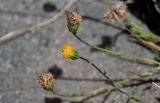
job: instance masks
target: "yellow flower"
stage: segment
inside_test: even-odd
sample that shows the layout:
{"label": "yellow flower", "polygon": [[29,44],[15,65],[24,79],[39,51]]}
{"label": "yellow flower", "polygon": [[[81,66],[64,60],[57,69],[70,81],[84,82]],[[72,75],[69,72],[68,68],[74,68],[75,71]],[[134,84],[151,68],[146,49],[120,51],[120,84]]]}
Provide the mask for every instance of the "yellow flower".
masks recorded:
{"label": "yellow flower", "polygon": [[72,54],[73,56],[74,49],[71,45],[67,44],[68,45],[64,45],[62,49],[62,56],[67,59],[71,58]]}
{"label": "yellow flower", "polygon": [[77,60],[79,57],[79,56],[78,52],[75,51],[73,47],[74,46],[72,46],[68,44],[67,44],[63,46],[62,51],[62,56],[67,59]]}

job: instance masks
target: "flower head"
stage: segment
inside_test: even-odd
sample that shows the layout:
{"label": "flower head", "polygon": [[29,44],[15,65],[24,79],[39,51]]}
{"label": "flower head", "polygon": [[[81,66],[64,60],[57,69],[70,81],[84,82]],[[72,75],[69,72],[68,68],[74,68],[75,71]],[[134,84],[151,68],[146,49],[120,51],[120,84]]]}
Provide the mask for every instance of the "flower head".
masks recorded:
{"label": "flower head", "polygon": [[54,84],[55,80],[52,74],[50,73],[44,73],[46,74],[42,74],[37,78],[39,79],[37,79],[39,84],[46,90],[48,91],[52,91],[54,87]]}
{"label": "flower head", "polygon": [[78,52],[74,50],[73,46],[72,46],[68,44],[67,44],[63,46],[62,51],[62,56],[67,59],[77,60],[79,57],[79,56]]}
{"label": "flower head", "polygon": [[126,11],[127,6],[123,3],[119,3],[118,5],[114,6],[111,10],[107,12],[104,16],[105,17],[109,19],[116,20],[118,20],[123,17],[123,16]]}
{"label": "flower head", "polygon": [[68,25],[67,26],[70,32],[73,32],[71,33],[76,34],[79,27],[79,23],[81,22],[82,18],[78,13],[73,12],[69,12],[66,14]]}
{"label": "flower head", "polygon": [[67,20],[69,23],[76,24],[82,21],[82,19],[81,15],[77,14],[79,13],[72,12],[68,12],[66,16],[67,18]]}

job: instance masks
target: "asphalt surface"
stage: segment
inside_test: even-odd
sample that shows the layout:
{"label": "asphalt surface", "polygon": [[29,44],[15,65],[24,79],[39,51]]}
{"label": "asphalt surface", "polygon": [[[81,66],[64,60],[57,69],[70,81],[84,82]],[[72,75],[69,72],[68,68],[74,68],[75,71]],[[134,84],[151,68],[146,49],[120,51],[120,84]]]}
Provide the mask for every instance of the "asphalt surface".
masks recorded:
{"label": "asphalt surface", "polygon": [[[61,55],[60,52],[62,46],[67,43],[72,44],[83,57],[87,58],[96,64],[100,68],[105,70],[107,74],[111,79],[116,80],[127,78],[133,74],[128,73],[129,70],[134,70],[139,72],[152,71],[154,67],[149,65],[145,65],[141,63],[134,62],[122,59],[112,56],[93,50],[80,42],[67,30],[65,16],[64,16],[55,22],[43,28],[35,30],[31,32],[12,40],[0,45],[0,103],[83,103],[126,103],[127,97],[117,91],[113,92],[107,99],[107,94],[103,94],[90,98],[82,100],[58,97],[52,94],[45,91],[38,85],[37,81],[37,77],[41,74],[49,71],[55,74],[56,80],[56,85],[55,90],[58,92],[70,93],[77,92],[82,92],[88,90],[97,88],[105,86],[105,78],[95,70],[88,64],[81,60],[74,61],[70,60],[64,60]],[[102,18],[107,9],[106,6],[100,3],[95,0],[81,0],[78,4],[74,5],[70,10],[77,10],[76,7],[78,7],[78,12],[85,17],[83,22],[82,22],[78,31],[78,35],[85,40],[93,44],[97,45],[101,45],[103,47],[114,50],[119,51],[126,54],[133,54],[139,56],[154,58],[155,54],[147,49],[133,42],[126,34],[122,32],[121,26],[116,23],[110,22]],[[51,15],[55,15],[58,11],[62,9],[69,0],[0,0],[0,37],[11,31],[23,28],[29,27],[34,24],[48,19]],[[134,91],[140,98],[148,103],[159,103],[158,101],[160,93],[160,89],[154,86],[150,83],[146,81],[139,84],[140,85],[135,85],[124,88],[125,90],[130,91]],[[135,103],[133,100],[131,103]],[[116,0],[113,2],[117,2]]]}

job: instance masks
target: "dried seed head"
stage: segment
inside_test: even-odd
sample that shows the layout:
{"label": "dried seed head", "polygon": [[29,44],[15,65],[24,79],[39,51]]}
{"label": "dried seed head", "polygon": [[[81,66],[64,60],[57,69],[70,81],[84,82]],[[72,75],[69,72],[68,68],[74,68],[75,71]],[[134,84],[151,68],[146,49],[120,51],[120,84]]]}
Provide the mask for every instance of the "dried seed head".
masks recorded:
{"label": "dried seed head", "polygon": [[124,3],[119,3],[119,4],[115,6],[109,11],[104,15],[104,17],[109,19],[116,20],[120,20],[118,19],[122,18],[126,11],[127,7]]}
{"label": "dried seed head", "polygon": [[67,18],[67,20],[69,23],[76,24],[82,21],[82,18],[80,14],[73,12],[68,12],[66,16]]}
{"label": "dried seed head", "polygon": [[76,34],[79,27],[79,23],[81,22],[82,18],[78,13],[72,12],[70,12],[66,14],[68,25],[67,26],[69,31],[73,33],[74,34]]}
{"label": "dried seed head", "polygon": [[50,73],[44,73],[46,74],[42,74],[37,78],[39,79],[37,79],[39,84],[46,90],[48,91],[52,91],[54,87],[54,85],[55,79],[54,79],[52,74]]}

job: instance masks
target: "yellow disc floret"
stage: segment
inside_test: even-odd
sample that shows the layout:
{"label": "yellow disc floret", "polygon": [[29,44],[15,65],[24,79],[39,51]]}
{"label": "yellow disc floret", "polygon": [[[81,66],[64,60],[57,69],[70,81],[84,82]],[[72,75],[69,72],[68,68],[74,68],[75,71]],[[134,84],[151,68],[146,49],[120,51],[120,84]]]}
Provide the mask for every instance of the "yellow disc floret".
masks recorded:
{"label": "yellow disc floret", "polygon": [[67,59],[71,58],[74,52],[74,49],[71,45],[67,44],[63,46],[62,51],[62,56]]}

